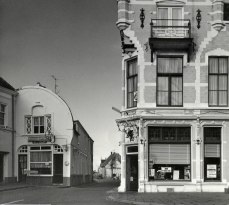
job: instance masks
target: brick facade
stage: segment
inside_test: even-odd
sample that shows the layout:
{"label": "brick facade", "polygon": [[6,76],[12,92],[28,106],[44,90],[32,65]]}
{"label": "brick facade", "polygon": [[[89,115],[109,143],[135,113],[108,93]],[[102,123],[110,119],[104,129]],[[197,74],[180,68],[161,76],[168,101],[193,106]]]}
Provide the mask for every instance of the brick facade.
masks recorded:
{"label": "brick facade", "polygon": [[[209,57],[224,57],[229,58],[229,21],[223,21],[224,4],[229,2],[229,0],[182,0],[178,1],[162,0],[117,0],[118,4],[118,20],[116,25],[120,31],[124,33],[122,41],[123,54],[122,63],[123,77],[122,82],[123,98],[122,113],[121,118],[117,120],[119,127],[122,127],[122,160],[123,158],[121,186],[118,191],[124,191],[129,190],[129,186],[132,182],[127,176],[129,167],[128,163],[129,157],[126,147],[136,145],[138,148],[138,192],[149,192],[166,191],[165,187],[171,188],[175,191],[222,191],[229,186],[229,178],[228,169],[229,167],[228,148],[229,116],[227,112],[229,102],[225,107],[213,106],[209,106],[209,87],[208,83],[209,79]],[[166,127],[186,126],[191,127],[191,137],[190,141],[191,149],[191,158],[190,162],[191,172],[191,178],[189,182],[179,183],[180,186],[176,186],[173,181],[164,184],[163,187],[156,181],[150,181],[149,173],[150,159],[148,127],[156,125]],[[151,33],[151,19],[157,19],[158,15],[158,8],[182,8],[182,19],[186,19],[190,20],[190,38],[192,42],[188,46],[189,50],[179,49],[179,37],[170,36],[177,45],[174,48],[162,49],[168,41],[168,37],[156,48],[156,37],[152,38]],[[157,56],[178,56],[182,58],[183,62],[182,85],[183,89],[182,98],[183,102],[181,106],[157,106],[157,88],[158,84],[157,80],[158,76],[157,69],[158,67]],[[205,167],[204,149],[204,133],[205,127],[221,127],[221,156],[220,179],[215,183],[207,183]],[[133,58],[137,58],[138,81],[137,98],[137,106],[132,108],[127,108],[127,81],[125,73],[127,72],[127,61]],[[129,140],[127,130],[131,130],[134,126],[138,128],[138,131],[134,132],[133,140]],[[198,9],[201,10],[201,14],[200,29],[197,28],[197,22],[196,18]],[[140,19],[141,9],[144,9],[144,26],[142,29]]]}

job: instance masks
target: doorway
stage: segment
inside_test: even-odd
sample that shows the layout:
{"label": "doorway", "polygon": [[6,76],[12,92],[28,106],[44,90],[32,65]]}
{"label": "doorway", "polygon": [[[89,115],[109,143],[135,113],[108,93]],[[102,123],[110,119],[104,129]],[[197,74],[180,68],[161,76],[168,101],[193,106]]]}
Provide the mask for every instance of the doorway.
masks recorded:
{"label": "doorway", "polygon": [[18,155],[18,181],[21,182],[26,182],[26,171],[25,171],[27,168],[27,155]]}
{"label": "doorway", "polygon": [[126,155],[126,185],[127,191],[137,191],[138,189],[138,154],[134,154],[132,155]]}
{"label": "doorway", "polygon": [[63,154],[54,154],[53,157],[54,155],[54,159],[53,174],[53,183],[60,184],[64,183],[63,182]]}

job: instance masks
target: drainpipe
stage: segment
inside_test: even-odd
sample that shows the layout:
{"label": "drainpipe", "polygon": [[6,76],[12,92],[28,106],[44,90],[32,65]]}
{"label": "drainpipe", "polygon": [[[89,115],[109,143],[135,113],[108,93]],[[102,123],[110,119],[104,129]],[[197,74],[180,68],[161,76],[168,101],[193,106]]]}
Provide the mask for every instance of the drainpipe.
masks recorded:
{"label": "drainpipe", "polygon": [[15,164],[14,166],[15,162],[15,154],[14,150],[15,146],[14,147],[15,143],[15,106],[14,108],[15,104],[14,100],[15,100],[14,94],[12,94],[12,177],[14,177],[15,171]]}

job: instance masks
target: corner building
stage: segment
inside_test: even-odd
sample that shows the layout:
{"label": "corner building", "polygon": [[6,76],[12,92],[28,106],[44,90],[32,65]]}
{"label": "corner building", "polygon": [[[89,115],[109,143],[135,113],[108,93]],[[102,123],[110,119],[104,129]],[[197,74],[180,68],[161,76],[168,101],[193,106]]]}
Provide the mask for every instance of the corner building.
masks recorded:
{"label": "corner building", "polygon": [[48,89],[38,84],[35,86],[27,86],[23,87],[18,90],[18,95],[16,99],[16,123],[15,168],[16,166],[15,173],[19,182],[23,182],[35,185],[45,185],[62,184],[66,186],[74,186],[79,184],[92,182],[93,172],[93,144],[94,142],[90,137],[87,132],[78,120],[74,120],[70,109],[66,102],[59,96]]}
{"label": "corner building", "polygon": [[229,182],[229,130],[228,87],[229,53],[229,0],[117,0],[118,12],[117,26],[120,31],[122,50],[122,80],[123,102],[121,110],[121,117],[116,121],[121,133],[121,184],[119,188],[120,192],[135,190],[139,192],[223,192],[228,190]]}

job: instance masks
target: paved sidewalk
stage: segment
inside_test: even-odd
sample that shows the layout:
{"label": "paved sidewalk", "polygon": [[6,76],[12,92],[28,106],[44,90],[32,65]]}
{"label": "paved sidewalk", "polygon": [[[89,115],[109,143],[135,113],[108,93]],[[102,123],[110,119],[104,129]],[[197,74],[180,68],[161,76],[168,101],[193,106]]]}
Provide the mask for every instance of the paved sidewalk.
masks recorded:
{"label": "paved sidewalk", "polygon": [[139,193],[133,192],[119,193],[118,194],[117,189],[114,189],[108,192],[108,200],[116,201],[125,203],[129,204],[144,205],[229,205],[229,194],[227,193]]}
{"label": "paved sidewalk", "polygon": [[29,185],[22,183],[11,183],[7,184],[0,184],[0,192],[11,190],[13,190],[25,188],[31,187],[31,185]]}

